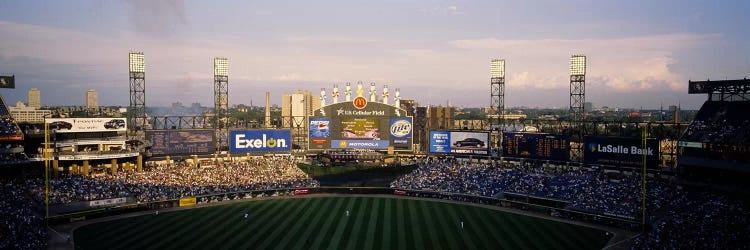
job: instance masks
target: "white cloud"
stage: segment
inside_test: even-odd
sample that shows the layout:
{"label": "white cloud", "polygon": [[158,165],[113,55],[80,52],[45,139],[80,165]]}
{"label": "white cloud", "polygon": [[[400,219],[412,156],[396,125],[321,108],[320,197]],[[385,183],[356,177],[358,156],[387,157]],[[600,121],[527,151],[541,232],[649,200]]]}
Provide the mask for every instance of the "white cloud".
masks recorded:
{"label": "white cloud", "polygon": [[456,6],[454,5],[450,5],[452,6],[444,7],[443,7],[422,8],[418,10],[419,12],[423,13],[432,14],[430,15],[439,14],[458,15],[462,15],[466,14],[465,11],[461,10]]}
{"label": "white cloud", "polygon": [[449,14],[454,15],[462,15],[466,13],[464,12],[459,10],[457,6],[449,6],[448,9]]}
{"label": "white cloud", "polygon": [[[720,35],[682,34],[620,38],[590,39],[551,39],[529,40],[507,40],[492,38],[469,40],[455,40],[448,43],[469,53],[482,53],[502,55],[508,59],[507,65],[520,65],[524,73],[524,82],[539,82],[530,86],[538,88],[567,88],[567,82],[545,82],[553,79],[543,77],[553,75],[566,76],[567,60],[571,54],[586,54],[587,58],[589,84],[601,84],[620,92],[631,92],[665,87],[674,91],[684,91],[686,79],[671,68],[678,62],[673,55],[680,51],[703,46],[720,38]],[[513,77],[513,70],[508,70]]]}
{"label": "white cloud", "polygon": [[351,36],[293,36],[285,38],[287,40],[285,41],[299,43],[297,42],[314,43],[324,43],[328,44],[333,43],[349,43],[353,44],[364,43],[373,43],[386,42],[380,38],[367,37]]}
{"label": "white cloud", "polygon": [[683,93],[687,79],[673,70],[680,63],[674,55],[679,52],[706,46],[719,39],[719,35],[682,34],[600,39],[554,39],[520,40],[493,38],[445,41],[429,40],[411,41],[399,38],[354,36],[290,36],[264,43],[220,37],[203,38],[196,36],[190,39],[158,38],[137,33],[113,31],[105,34],[84,32],[54,27],[23,24],[0,21],[0,33],[5,35],[0,51],[0,67],[13,66],[13,58],[32,58],[41,68],[47,65],[70,65],[86,77],[98,82],[82,83],[64,75],[39,72],[36,82],[49,82],[50,88],[69,86],[82,88],[122,88],[114,92],[127,94],[127,52],[131,50],[145,51],[146,57],[149,101],[168,104],[183,95],[185,104],[194,100],[210,103],[213,57],[224,56],[229,58],[231,87],[234,94],[253,95],[262,98],[262,90],[271,89],[278,91],[300,89],[316,90],[322,87],[329,88],[335,83],[376,81],[377,85],[387,84],[392,88],[401,88],[404,99],[414,98],[423,102],[442,103],[447,95],[456,105],[475,106],[486,105],[488,101],[490,58],[506,58],[506,91],[513,103],[506,104],[537,106],[517,96],[542,91],[560,94],[562,100],[548,101],[561,106],[567,102],[568,72],[569,56],[574,53],[585,53],[588,57],[587,90],[606,87],[612,97],[623,98],[623,94],[641,91],[669,91]]}

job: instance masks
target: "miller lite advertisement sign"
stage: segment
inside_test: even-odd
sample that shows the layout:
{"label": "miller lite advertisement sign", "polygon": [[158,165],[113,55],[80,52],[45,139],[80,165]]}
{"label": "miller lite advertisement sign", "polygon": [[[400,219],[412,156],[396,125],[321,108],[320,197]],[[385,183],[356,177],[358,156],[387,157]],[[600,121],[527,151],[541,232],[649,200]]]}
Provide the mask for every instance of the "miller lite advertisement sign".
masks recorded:
{"label": "miller lite advertisement sign", "polygon": [[412,121],[411,117],[407,117],[403,118],[392,118],[390,121],[390,135],[393,140],[393,144],[408,144],[409,140],[408,139],[412,137],[412,129],[413,131]]}

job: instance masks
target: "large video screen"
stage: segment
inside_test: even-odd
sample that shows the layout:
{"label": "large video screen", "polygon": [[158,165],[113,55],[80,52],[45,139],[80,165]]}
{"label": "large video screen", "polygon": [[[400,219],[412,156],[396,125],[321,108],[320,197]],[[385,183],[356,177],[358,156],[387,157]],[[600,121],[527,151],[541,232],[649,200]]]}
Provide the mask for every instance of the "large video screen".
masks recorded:
{"label": "large video screen", "polygon": [[643,142],[641,138],[618,137],[585,136],[584,141],[584,163],[589,164],[610,165],[628,167],[642,167],[643,163],[643,155],[646,154],[646,163],[648,168],[654,168],[658,167],[659,159],[659,148],[657,139],[647,138],[646,149],[643,148]]}
{"label": "large video screen", "polygon": [[368,102],[363,98],[358,99],[362,101],[357,106],[352,102],[342,102],[329,105],[314,110],[314,116],[310,117],[308,124],[309,131],[308,150],[343,149],[362,149],[387,150],[392,147],[394,151],[411,151],[413,147],[413,118],[407,116],[405,111],[391,105],[375,102]]}
{"label": "large video screen", "polygon": [[346,118],[338,120],[320,117],[311,117],[309,124],[309,148],[314,150],[317,149],[366,149],[385,150],[392,146],[394,150],[409,151],[412,149],[413,130],[412,117],[386,118],[367,117],[365,118]]}
{"label": "large video screen", "polygon": [[341,125],[341,139],[380,139],[379,126],[380,128],[379,120],[371,118],[349,118],[347,119],[342,119],[340,123]]}
{"label": "large video screen", "polygon": [[151,150],[152,154],[156,156],[165,155],[177,155],[200,154],[214,153],[214,139],[215,137],[214,130],[146,130],[146,139],[152,143]]}
{"label": "large video screen", "polygon": [[566,136],[561,135],[522,133],[503,133],[502,148],[502,153],[504,157],[526,158],[552,160],[567,161],[570,157],[570,143]]}
{"label": "large video screen", "polygon": [[465,155],[489,155],[489,133],[487,132],[448,131],[430,131],[430,153],[439,153]]}

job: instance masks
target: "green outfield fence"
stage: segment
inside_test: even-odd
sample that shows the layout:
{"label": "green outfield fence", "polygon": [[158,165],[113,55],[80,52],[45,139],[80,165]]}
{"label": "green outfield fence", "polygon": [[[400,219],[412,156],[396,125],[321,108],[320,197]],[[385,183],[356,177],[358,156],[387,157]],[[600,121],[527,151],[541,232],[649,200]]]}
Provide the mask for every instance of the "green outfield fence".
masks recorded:
{"label": "green outfield fence", "polygon": [[[294,196],[296,190],[307,190],[306,194],[339,194],[388,195],[450,200],[488,205],[539,213],[556,217],[627,229],[636,229],[641,226],[640,222],[634,218],[626,218],[609,215],[572,210],[564,208],[568,202],[525,195],[513,194],[506,194],[499,197],[489,197],[465,194],[377,187],[317,187],[313,188],[306,188],[259,190],[194,196],[199,204],[242,199],[248,200],[259,197],[280,196]],[[48,220],[50,224],[62,224],[128,213],[168,208],[179,207],[180,199],[169,200],[153,202],[128,204],[55,215],[50,216]]]}

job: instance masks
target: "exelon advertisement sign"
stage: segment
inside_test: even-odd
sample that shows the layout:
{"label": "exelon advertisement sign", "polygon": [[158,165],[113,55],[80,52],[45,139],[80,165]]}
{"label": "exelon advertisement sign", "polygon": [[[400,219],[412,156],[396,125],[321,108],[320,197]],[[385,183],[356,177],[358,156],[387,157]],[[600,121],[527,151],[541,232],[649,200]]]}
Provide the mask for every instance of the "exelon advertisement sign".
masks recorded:
{"label": "exelon advertisement sign", "polygon": [[230,153],[253,153],[276,152],[290,152],[291,150],[292,143],[290,130],[235,130],[230,132]]}

